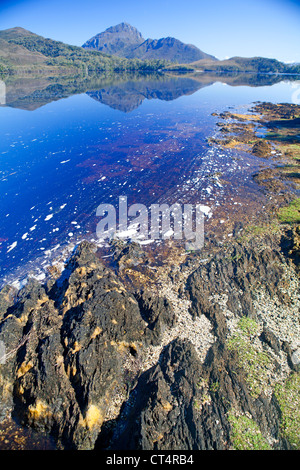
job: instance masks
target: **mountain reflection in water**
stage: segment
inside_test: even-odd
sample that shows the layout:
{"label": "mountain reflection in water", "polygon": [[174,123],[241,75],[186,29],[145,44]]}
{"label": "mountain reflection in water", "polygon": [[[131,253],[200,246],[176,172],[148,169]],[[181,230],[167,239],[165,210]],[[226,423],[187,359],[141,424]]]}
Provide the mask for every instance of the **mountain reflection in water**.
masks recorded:
{"label": "mountain reflection in water", "polygon": [[257,99],[272,100],[274,93],[271,85],[280,86],[286,97],[290,93],[292,77],[248,74],[195,74],[186,75],[113,75],[68,79],[53,77],[25,78],[14,76],[1,81],[0,110],[1,128],[0,151],[0,285],[38,268],[42,275],[49,263],[56,259],[66,246],[73,246],[84,238],[96,238],[96,209],[99,204],[110,203],[117,207],[119,196],[128,196],[128,205],[139,203],[148,207],[152,204],[197,203],[209,206],[214,214],[223,209],[219,219],[228,220],[237,208],[255,207],[256,197],[263,197],[252,177],[263,161],[251,155],[210,145],[207,140],[218,132],[216,113],[233,106],[242,106]]}
{"label": "mountain reflection in water", "polygon": [[49,103],[77,94],[85,93],[92,98],[114,109],[126,112],[130,112],[139,107],[145,99],[155,99],[170,101],[185,95],[191,95],[202,88],[210,86],[217,81],[232,86],[248,86],[253,87],[270,86],[293,77],[281,75],[267,75],[247,73],[199,73],[197,74],[167,75],[161,74],[141,75],[130,75],[118,74],[99,77],[95,76],[77,79],[51,77],[31,78],[9,77],[3,84],[3,90],[5,85],[5,95],[1,100],[0,105],[27,110],[34,110]]}

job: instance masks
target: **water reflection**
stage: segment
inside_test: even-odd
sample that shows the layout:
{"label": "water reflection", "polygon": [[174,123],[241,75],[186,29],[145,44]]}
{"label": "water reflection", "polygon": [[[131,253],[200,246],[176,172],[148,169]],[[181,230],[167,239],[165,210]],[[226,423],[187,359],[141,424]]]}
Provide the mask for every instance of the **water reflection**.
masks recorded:
{"label": "water reflection", "polygon": [[[48,264],[68,246],[86,238],[94,238],[97,222],[96,209],[99,204],[109,203],[116,206],[120,195],[128,196],[128,204],[139,203],[149,206],[155,203],[204,204],[216,211],[222,208],[222,220],[232,216],[232,208],[250,206],[254,208],[259,192],[252,176],[262,163],[257,157],[237,154],[234,149],[223,149],[209,145],[208,137],[213,137],[217,130],[215,112],[238,103],[243,107],[251,86],[251,100],[272,98],[271,85],[286,80],[285,76],[245,74],[198,74],[190,75],[112,75],[79,80],[50,77],[30,78],[10,77],[2,88],[2,133],[0,141],[1,166],[0,171],[0,285],[37,268],[42,277]],[[216,81],[230,85],[232,93],[228,94],[228,87],[216,87],[218,94],[211,87]],[[283,86],[285,93],[291,89],[288,83]],[[74,95],[86,94],[78,101]],[[37,110],[30,114],[19,110]],[[176,100],[182,96],[190,96],[184,100]],[[145,106],[140,106],[143,102],[152,100]],[[152,101],[161,100],[158,107]],[[196,92],[201,89],[201,100]],[[52,101],[52,106],[41,107]],[[109,108],[121,111],[113,113]]]}
{"label": "water reflection", "polygon": [[0,105],[26,110],[34,110],[51,102],[77,94],[87,93],[90,97],[114,109],[125,112],[130,112],[137,108],[146,100],[155,99],[167,101],[174,100],[181,96],[190,95],[202,88],[207,87],[216,82],[220,82],[232,86],[244,86],[257,87],[273,85],[287,79],[292,80],[293,76],[275,75],[265,75],[249,73],[233,73],[229,74],[215,73],[197,73],[193,74],[173,75],[164,74],[138,75],[118,74],[98,77],[92,76],[81,80],[77,79],[50,77],[43,77],[27,78],[9,77],[5,81],[0,81]]}

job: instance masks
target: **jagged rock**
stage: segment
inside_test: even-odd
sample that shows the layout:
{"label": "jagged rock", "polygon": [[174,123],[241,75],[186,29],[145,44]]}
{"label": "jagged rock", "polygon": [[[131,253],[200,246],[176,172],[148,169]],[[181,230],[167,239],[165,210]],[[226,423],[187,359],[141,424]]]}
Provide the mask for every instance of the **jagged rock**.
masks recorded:
{"label": "jagged rock", "polygon": [[292,364],[293,362],[294,366],[299,366],[300,364],[300,349],[298,348],[297,350],[293,351],[292,355],[291,356]]}
{"label": "jagged rock", "polygon": [[134,27],[124,22],[109,28],[86,41],[82,47],[89,49],[95,49],[104,53],[129,58],[135,58],[144,60],[159,59],[165,59],[169,61],[177,61],[180,63],[188,63],[203,59],[218,60],[213,56],[205,53],[192,44],[185,44],[178,40],[172,37],[157,39],[144,39],[139,31]]}
{"label": "jagged rock", "polygon": [[[292,269],[289,242],[282,254],[282,236],[264,236],[263,242],[234,243],[199,266],[188,278],[185,293],[191,300],[191,314],[195,318],[204,314],[210,320],[215,338],[204,360],[200,361],[195,348],[188,340],[176,339],[164,347],[157,363],[145,373],[142,359],[145,349],[151,346],[160,347],[165,327],[170,328],[176,325],[177,319],[170,301],[146,289],[131,293],[112,270],[102,264],[93,245],[87,242],[81,243],[72,254],[59,278],[43,285],[32,279],[17,293],[7,288],[1,292],[2,319],[0,323],[0,340],[6,344],[7,359],[0,367],[1,420],[9,413],[20,423],[54,436],[59,447],[66,449],[150,449],[154,450],[233,449],[235,420],[245,418],[252,425],[254,441],[258,432],[260,440],[276,449],[290,449],[291,445],[280,431],[281,410],[275,394],[266,396],[263,387],[253,394],[247,369],[241,362],[238,349],[230,348],[228,341],[232,334],[229,318],[257,317],[257,290],[263,289],[267,298],[275,297],[280,304],[289,307],[291,302],[284,273],[288,268]],[[278,337],[267,323],[261,335],[256,337],[257,347],[265,353],[264,343],[271,347],[278,356],[278,360],[273,359],[268,371],[274,374],[283,351],[292,371],[299,371],[298,350]],[[115,255],[117,260],[127,256],[130,261],[140,248],[116,243]]]}
{"label": "jagged rock", "polygon": [[111,245],[113,252],[114,257],[114,261],[117,265],[120,270],[124,269],[124,268],[132,266],[136,266],[147,261],[147,256],[145,252],[144,252],[139,244],[133,241],[127,243],[123,241],[118,239],[111,240]]}
{"label": "jagged rock", "polygon": [[17,292],[16,289],[8,285],[5,285],[2,290],[1,288],[0,295],[0,320],[2,320],[3,316],[7,311],[9,307],[11,307],[14,303],[14,298]]}
{"label": "jagged rock", "polygon": [[272,150],[272,147],[270,143],[261,139],[254,144],[252,148],[252,152],[255,156],[262,157],[269,157]]}
{"label": "jagged rock", "polygon": [[292,227],[286,230],[283,234],[281,241],[281,246],[282,250],[286,257],[290,258],[294,263],[297,270],[299,271],[300,263],[300,225],[295,226],[297,227]]}
{"label": "jagged rock", "polygon": [[[289,305],[289,297],[285,296],[280,287],[284,287],[283,275],[285,262],[277,243],[271,238],[266,240],[264,246],[247,245],[243,246],[236,244],[226,252],[217,253],[215,257],[199,268],[187,279],[186,292],[192,303],[191,312],[194,317],[203,313],[210,317],[211,306],[215,304],[214,296],[227,294],[227,308],[236,315],[245,316],[255,318],[256,313],[253,304],[256,289],[263,286],[271,297],[275,294],[285,303]],[[221,323],[217,322],[219,327]]]}
{"label": "jagged rock", "polygon": [[293,351],[289,342],[285,341],[282,344],[282,349],[287,355],[287,359],[290,369],[296,372],[300,372],[300,362],[298,362],[299,356],[299,350]]}
{"label": "jagged rock", "polygon": [[274,333],[271,331],[270,331],[265,325],[262,333],[260,337],[260,339],[273,349],[278,356],[280,353],[281,347],[280,342]]}
{"label": "jagged rock", "polygon": [[146,291],[135,293],[136,300],[137,299],[142,317],[147,322],[148,326],[146,333],[146,337],[150,343],[148,344],[158,345],[162,334],[166,326],[170,328],[174,326],[176,322],[176,317],[172,305],[168,299],[155,296],[151,293]]}
{"label": "jagged rock", "polygon": [[[51,433],[62,448],[89,449],[93,447],[106,415],[113,404],[116,393],[122,390],[124,394],[132,387],[139,372],[139,357],[144,346],[159,340],[165,325],[172,325],[175,320],[173,311],[167,300],[143,295],[138,296],[143,310],[141,314],[139,303],[133,295],[127,291],[117,276],[98,259],[95,246],[83,241],[76,249],[67,263],[62,275],[55,281],[42,286],[32,279],[18,294],[13,303],[11,299],[1,305],[8,307],[0,325],[0,338],[7,346],[8,358],[0,368],[1,412],[2,418],[9,412],[21,423],[43,432]],[[1,295],[7,296],[10,290],[6,288]],[[148,312],[147,322],[145,317],[147,308]]]}
{"label": "jagged rock", "polygon": [[143,374],[115,425],[114,433],[110,436],[108,450],[122,449],[169,450],[224,450],[232,448],[232,427],[229,416],[233,409],[239,410],[240,416],[249,416],[252,422],[256,423],[264,437],[271,435],[283,448],[284,444],[279,435],[279,412],[277,404],[262,397],[254,400],[250,395],[245,380],[244,371],[238,367],[237,357],[218,342],[212,347],[205,363],[201,364],[190,341],[176,339],[165,348],[157,365]]}
{"label": "jagged rock", "polygon": [[65,271],[55,284],[46,289],[35,282],[29,282],[19,295],[14,307],[10,307],[10,314],[6,316],[0,326],[0,336],[15,352],[1,368],[2,402],[3,413],[9,409],[20,422],[42,431],[51,432],[65,448],[92,448],[96,439],[113,396],[116,385],[125,387],[126,370],[123,366],[127,355],[136,355],[142,344],[146,324],[140,313],[137,301],[125,289],[113,272],[103,266],[95,254],[95,247],[84,241],[77,249],[67,264]]}
{"label": "jagged rock", "polygon": [[195,405],[195,398],[198,394],[197,384],[200,380],[201,365],[193,347],[190,343],[175,339],[163,352],[158,364],[141,377],[134,393],[134,403],[129,406],[129,410],[123,423],[117,429],[108,449],[137,449],[152,450],[162,449],[175,450],[194,449],[199,448],[199,441],[203,431],[200,426],[195,425],[199,422]]}

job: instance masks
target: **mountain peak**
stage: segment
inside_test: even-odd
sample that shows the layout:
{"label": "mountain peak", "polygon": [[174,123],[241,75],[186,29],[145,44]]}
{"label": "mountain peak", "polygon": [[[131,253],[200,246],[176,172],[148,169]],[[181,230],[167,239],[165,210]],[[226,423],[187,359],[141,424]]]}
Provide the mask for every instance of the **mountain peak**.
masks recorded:
{"label": "mountain peak", "polygon": [[143,37],[139,31],[128,23],[124,22],[110,27],[103,32],[96,35],[84,43],[82,47],[90,49],[95,49],[110,55],[116,55],[120,57],[127,57],[128,53],[144,41]]}
{"label": "mountain peak", "polygon": [[4,30],[1,31],[1,38],[5,40],[15,39],[16,38],[28,36],[37,36],[36,34],[21,27],[15,27],[11,28]]}
{"label": "mountain peak", "polygon": [[144,39],[141,33],[134,27],[128,23],[123,22],[115,26],[112,26],[87,41],[82,47],[97,50],[110,55],[114,55],[131,59],[136,58],[143,60],[150,59],[164,59],[171,62],[188,63],[204,59],[216,60],[216,58],[205,53],[193,45],[185,44],[177,39],[172,37],[157,39]]}
{"label": "mountain peak", "polygon": [[134,27],[128,23],[127,22],[123,22],[121,23],[117,24],[119,25],[112,26],[106,29],[105,32],[117,33],[122,32],[127,32],[134,33],[142,37],[141,33]]}

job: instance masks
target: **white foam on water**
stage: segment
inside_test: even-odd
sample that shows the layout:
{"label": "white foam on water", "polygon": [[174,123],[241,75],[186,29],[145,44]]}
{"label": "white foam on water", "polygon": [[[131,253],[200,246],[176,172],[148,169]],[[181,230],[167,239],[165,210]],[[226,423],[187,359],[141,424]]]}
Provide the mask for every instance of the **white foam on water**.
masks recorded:
{"label": "white foam on water", "polygon": [[17,241],[14,242],[8,247],[7,252],[8,253],[14,249],[17,245]]}

